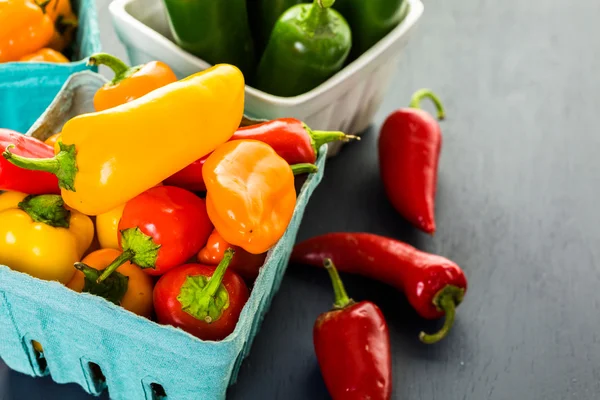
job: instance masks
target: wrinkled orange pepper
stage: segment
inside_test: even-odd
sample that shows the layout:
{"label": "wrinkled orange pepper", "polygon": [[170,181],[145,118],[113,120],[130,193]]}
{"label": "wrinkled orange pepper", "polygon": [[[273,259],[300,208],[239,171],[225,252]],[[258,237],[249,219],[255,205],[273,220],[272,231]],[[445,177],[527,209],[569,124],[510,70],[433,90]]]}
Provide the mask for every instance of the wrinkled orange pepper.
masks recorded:
{"label": "wrinkled orange pepper", "polygon": [[203,167],[203,178],[207,188],[206,204],[209,216],[216,229],[228,243],[242,248],[252,254],[259,254],[268,251],[283,235],[292,217],[296,202],[296,194],[294,180],[294,173],[314,172],[317,167],[312,164],[297,164],[292,167],[267,144],[253,140],[234,140],[221,145],[208,157]]}
{"label": "wrinkled orange pepper", "polygon": [[4,0],[0,2],[0,62],[18,61],[22,57],[38,50],[46,46],[50,41],[54,32],[54,25],[52,19],[45,13],[44,9],[47,5],[47,3],[36,4],[34,0]]}
{"label": "wrinkled orange pepper", "polygon": [[66,286],[78,292],[87,292],[98,295],[134,313],[147,318],[151,318],[153,307],[152,295],[153,291],[153,281],[151,277],[143,272],[141,268],[128,262],[124,263],[111,277],[100,284],[96,284],[96,280],[100,275],[100,271],[104,270],[115,258],[121,255],[120,251],[113,249],[101,249],[91,253],[84,258],[81,263],[76,263],[77,270]]}
{"label": "wrinkled orange pepper", "polygon": [[64,55],[57,51],[50,48],[43,48],[28,55],[21,57],[19,61],[26,62],[41,62],[64,63],[68,63],[69,61]]}
{"label": "wrinkled orange pepper", "polygon": [[106,65],[116,74],[112,81],[106,84],[97,91],[93,100],[96,111],[102,111],[133,100],[142,96],[156,89],[164,86],[177,80],[176,76],[169,66],[159,61],[154,61],[138,66],[130,67],[119,59],[107,53],[96,53],[89,57],[88,65]]}

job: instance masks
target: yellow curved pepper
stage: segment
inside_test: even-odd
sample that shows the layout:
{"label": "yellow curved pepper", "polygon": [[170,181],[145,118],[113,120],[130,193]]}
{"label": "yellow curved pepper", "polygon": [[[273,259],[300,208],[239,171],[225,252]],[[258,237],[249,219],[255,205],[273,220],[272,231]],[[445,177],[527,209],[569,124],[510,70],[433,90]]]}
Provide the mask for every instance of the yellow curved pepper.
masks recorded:
{"label": "yellow curved pepper", "polygon": [[2,155],[12,163],[23,168],[51,172],[59,178],[63,199],[67,205],[87,215],[99,215],[121,205],[212,151],[231,137],[238,127],[243,115],[244,101],[244,78],[240,70],[231,65],[221,64],[155,90],[135,100],[104,111],[80,115],[68,121],[63,127],[59,152],[52,159],[30,159],[14,155],[8,147]]}
{"label": "yellow curved pepper", "polygon": [[96,232],[98,240],[102,249],[114,249],[119,250],[121,249],[118,241],[118,226],[125,206],[124,204],[104,213],[96,216]]}
{"label": "yellow curved pepper", "polygon": [[55,280],[65,284],[69,282],[75,272],[74,263],[79,261],[92,242],[94,231],[93,223],[90,218],[76,211],[67,209],[59,195],[48,195],[30,196],[17,192],[5,192],[0,195],[0,264],[8,266],[12,269],[29,274],[40,279],[49,280]]}

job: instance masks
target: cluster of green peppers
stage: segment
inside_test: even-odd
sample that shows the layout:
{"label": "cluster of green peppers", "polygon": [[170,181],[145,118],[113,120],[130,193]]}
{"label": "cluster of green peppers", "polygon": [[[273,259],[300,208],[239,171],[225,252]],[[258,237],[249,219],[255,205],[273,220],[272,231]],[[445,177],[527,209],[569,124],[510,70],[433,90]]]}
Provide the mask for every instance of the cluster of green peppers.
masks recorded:
{"label": "cluster of green peppers", "polygon": [[300,0],[230,0],[226,1],[202,0],[164,0],[175,39],[180,46],[210,63],[229,63],[239,67],[250,84],[271,94],[288,97],[299,95],[311,90],[335,74],[348,62],[360,56],[398,25],[408,13],[407,0],[315,0],[311,3],[304,3]]}

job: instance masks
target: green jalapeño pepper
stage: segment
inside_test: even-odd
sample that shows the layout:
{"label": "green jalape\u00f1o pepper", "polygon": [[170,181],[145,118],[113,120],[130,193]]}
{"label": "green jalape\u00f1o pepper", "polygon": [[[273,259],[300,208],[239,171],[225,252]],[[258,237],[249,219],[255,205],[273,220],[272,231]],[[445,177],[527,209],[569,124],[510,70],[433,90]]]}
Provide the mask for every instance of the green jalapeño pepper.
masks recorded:
{"label": "green jalape\u00f1o pepper", "polygon": [[256,82],[256,87],[266,92],[279,96],[292,97],[309,91],[322,83],[332,76],[342,68],[352,45],[351,31],[345,19],[336,11],[331,8],[335,0],[315,0],[313,4],[300,4],[292,7],[283,14],[275,25],[266,48],[259,64]]}
{"label": "green jalape\u00f1o pepper", "polygon": [[254,35],[255,43],[257,50],[262,51],[266,46],[274,26],[281,15],[292,6],[302,3],[302,0],[248,0],[248,10],[250,17],[251,25]]}
{"label": "green jalape\u00f1o pepper", "polygon": [[212,64],[226,63],[235,65],[243,72],[248,80],[254,72],[255,62],[254,46],[251,37],[246,5],[246,0],[163,0],[166,6],[170,27],[177,44],[187,51]]}
{"label": "green jalape\u00f1o pepper", "polygon": [[353,32],[353,46],[351,52],[350,59],[352,60],[358,57],[374,45],[396,27],[406,16],[409,10],[409,6],[407,0],[337,0],[335,7],[347,20]]}

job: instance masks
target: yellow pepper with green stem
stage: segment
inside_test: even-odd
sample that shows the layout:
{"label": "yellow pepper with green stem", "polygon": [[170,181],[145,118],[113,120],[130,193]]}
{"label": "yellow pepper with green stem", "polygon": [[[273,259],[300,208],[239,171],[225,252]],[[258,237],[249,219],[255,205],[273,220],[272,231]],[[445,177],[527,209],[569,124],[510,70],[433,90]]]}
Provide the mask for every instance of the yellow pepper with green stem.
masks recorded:
{"label": "yellow pepper with green stem", "polygon": [[51,159],[31,159],[14,155],[9,148],[2,155],[12,163],[23,168],[54,173],[59,179],[62,197],[67,205],[87,215],[98,215],[113,209],[154,186],[198,159],[212,152],[216,147],[230,139],[238,127],[243,115],[244,101],[244,78],[240,70],[231,65],[221,64],[155,90],[135,100],[104,111],[80,115],[70,120],[64,125],[59,143],[60,151]]}
{"label": "yellow pepper with green stem", "polygon": [[6,265],[12,269],[29,274],[40,279],[49,280],[55,280],[65,284],[69,282],[75,272],[74,263],[79,261],[91,244],[94,234],[94,227],[90,218],[76,211],[67,209],[59,195],[44,195],[30,196],[17,192],[3,192],[0,196],[0,265]]}

